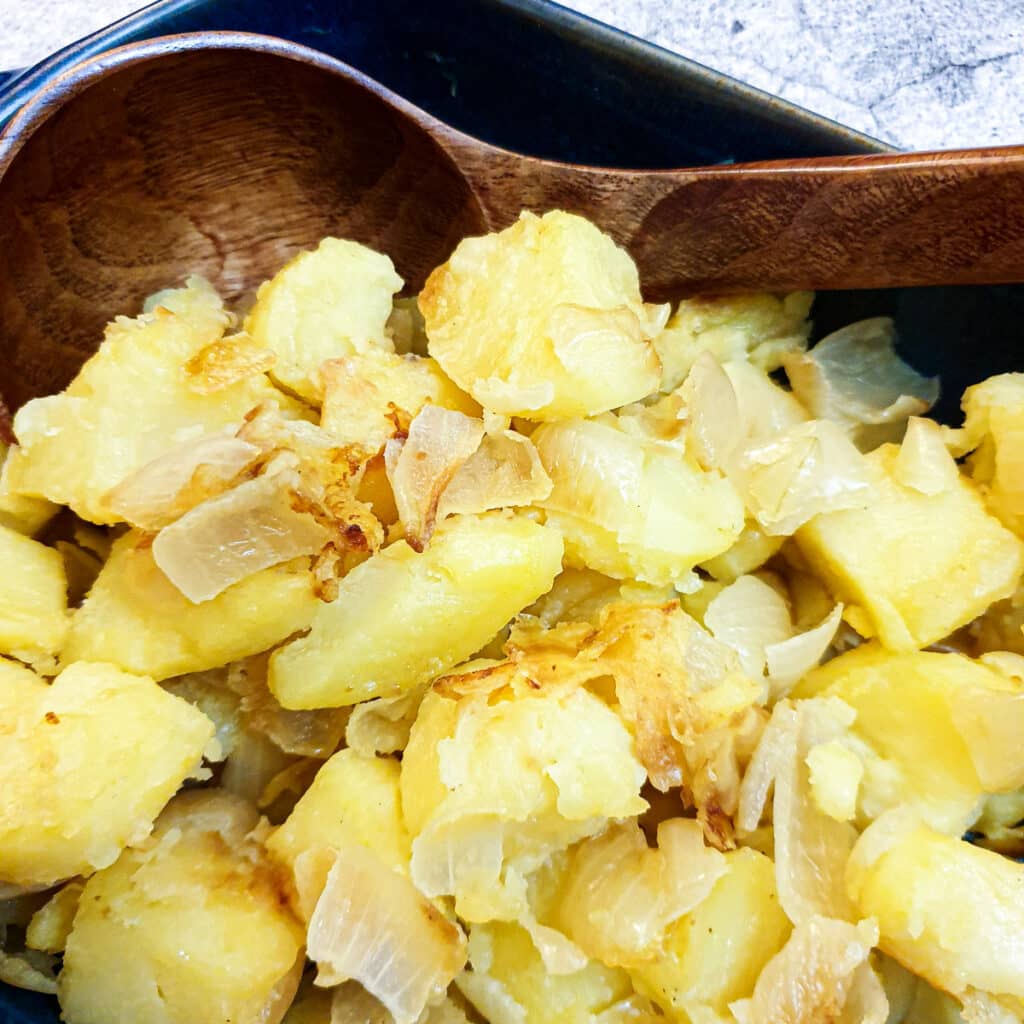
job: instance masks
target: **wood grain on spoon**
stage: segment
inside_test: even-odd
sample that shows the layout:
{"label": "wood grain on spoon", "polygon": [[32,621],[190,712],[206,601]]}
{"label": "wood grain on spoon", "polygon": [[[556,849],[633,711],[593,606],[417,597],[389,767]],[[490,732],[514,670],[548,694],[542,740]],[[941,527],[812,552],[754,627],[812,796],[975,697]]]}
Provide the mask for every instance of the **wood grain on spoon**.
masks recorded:
{"label": "wood grain on spoon", "polygon": [[412,292],[463,236],[503,228],[525,209],[562,207],[586,215],[631,250],[649,299],[660,300],[701,292],[1024,282],[1024,149],[849,158],[663,171],[623,171],[567,165],[520,156],[471,138],[441,123],[339,61],[287,41],[245,34],[211,32],[146,41],[83,62],[57,78],[31,101],[0,137],[0,390],[11,407],[65,386],[97,344],[107,319],[137,310],[143,296],[198,271],[231,300],[239,300],[298,251],[329,235],[353,238],[389,254]]}

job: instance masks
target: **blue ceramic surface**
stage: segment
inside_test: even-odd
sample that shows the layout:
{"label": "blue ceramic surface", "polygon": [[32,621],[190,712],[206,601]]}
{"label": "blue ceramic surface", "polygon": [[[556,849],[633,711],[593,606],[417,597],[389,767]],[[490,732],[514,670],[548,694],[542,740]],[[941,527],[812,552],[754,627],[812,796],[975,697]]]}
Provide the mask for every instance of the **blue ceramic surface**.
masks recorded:
{"label": "blue ceramic surface", "polygon": [[[885,151],[880,143],[543,0],[306,0],[278,4],[265,0],[163,0],[59,52],[35,68],[13,74],[0,72],[0,127],[32,92],[75,61],[122,44],[166,34],[214,29],[243,30],[282,36],[341,58],[459,129],[514,150],[569,161],[621,166],[670,167],[733,161]],[[941,373],[945,387],[939,415],[955,420],[957,396],[965,385],[1020,364],[1017,339],[1024,316],[1024,287],[938,288],[821,293],[813,310],[817,336],[863,316],[890,314],[896,318],[904,353],[922,372]],[[0,1024],[55,1024],[58,1017],[54,1000],[0,986]]]}

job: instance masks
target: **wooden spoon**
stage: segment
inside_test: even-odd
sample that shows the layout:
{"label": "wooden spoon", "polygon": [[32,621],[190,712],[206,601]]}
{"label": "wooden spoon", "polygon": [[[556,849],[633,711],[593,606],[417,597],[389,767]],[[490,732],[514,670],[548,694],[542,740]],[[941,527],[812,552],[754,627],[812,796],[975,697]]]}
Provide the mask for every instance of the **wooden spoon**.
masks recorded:
{"label": "wooden spoon", "polygon": [[566,165],[511,153],[459,133],[338,61],[288,41],[247,34],[210,32],[151,40],[109,52],[72,67],[35,96],[0,135],[0,389],[10,407],[64,386],[99,342],[103,325],[113,314],[134,312],[146,294],[198,271],[233,300],[239,300],[295,253],[329,234],[354,238],[389,254],[413,292],[462,237],[507,226],[524,209],[566,208],[590,217],[630,250],[649,299],[662,300],[692,292],[847,288],[1024,281],[1024,148],[796,161],[664,171],[633,171]]}

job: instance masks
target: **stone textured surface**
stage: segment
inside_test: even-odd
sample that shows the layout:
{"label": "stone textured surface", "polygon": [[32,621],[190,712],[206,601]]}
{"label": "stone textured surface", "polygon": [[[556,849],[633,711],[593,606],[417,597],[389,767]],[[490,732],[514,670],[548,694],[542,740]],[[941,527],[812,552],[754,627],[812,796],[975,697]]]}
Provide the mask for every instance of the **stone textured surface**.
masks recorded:
{"label": "stone textured surface", "polygon": [[[809,0],[566,0],[567,5],[861,130],[909,149],[1024,142],[1024,0]],[[131,11],[138,0],[0,0],[0,67],[19,67]]]}

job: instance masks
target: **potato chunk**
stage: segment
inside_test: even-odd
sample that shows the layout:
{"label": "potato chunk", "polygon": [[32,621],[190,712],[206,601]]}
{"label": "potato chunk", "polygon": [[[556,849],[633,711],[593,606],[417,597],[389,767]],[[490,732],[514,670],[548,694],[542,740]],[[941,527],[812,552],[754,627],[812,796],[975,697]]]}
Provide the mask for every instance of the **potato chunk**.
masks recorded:
{"label": "potato chunk", "polygon": [[131,320],[120,317],[107,327],[104,343],[63,393],[29,401],[14,416],[14,431],[21,447],[12,451],[6,473],[9,486],[17,492],[68,505],[80,516],[96,523],[113,523],[120,519],[104,500],[109,491],[133,472],[188,439],[240,422],[246,413],[265,400],[287,402],[263,373],[256,373],[210,394],[193,389],[183,364],[222,335],[229,317],[207,282],[192,277],[187,288],[165,294],[154,310]]}
{"label": "potato chunk", "polygon": [[306,557],[272,567],[241,580],[211,600],[195,605],[177,590],[155,564],[147,538],[134,530],[119,538],[83,606],[75,612],[63,655],[64,661],[87,660],[112,662],[127,670],[162,678],[213,668],[264,650],[309,625],[318,606]]}
{"label": "potato chunk", "polygon": [[542,425],[531,436],[553,485],[550,496],[540,504],[547,511],[547,521],[564,533],[568,560],[613,577],[663,585],[686,581],[697,563],[725,552],[738,538],[744,526],[743,504],[731,484],[715,472],[705,472],[677,450],[619,430],[611,423],[579,420]]}
{"label": "potato chunk", "polygon": [[309,634],[280,649],[270,658],[270,688],[284,707],[296,709],[348,705],[374,698],[397,696],[442,673],[478,650],[518,612],[548,590],[561,565],[562,541],[558,534],[527,519],[493,514],[481,517],[454,517],[439,528],[427,550],[418,554],[402,540],[375,554],[343,579],[337,599],[318,608]]}
{"label": "potato chunk", "polygon": [[1019,536],[1024,534],[1024,458],[1021,453],[1024,440],[1024,373],[997,375],[966,390],[961,403],[965,414],[965,448],[975,448],[968,461],[968,473],[980,486],[990,509],[1004,524]]}
{"label": "potato chunk", "polygon": [[751,995],[762,967],[784,946],[792,928],[777,899],[773,863],[766,855],[744,847],[726,854],[726,872],[716,883],[707,898],[673,926],[666,937],[664,955],[629,971],[638,989],[651,997],[671,1020],[684,1024],[709,1018],[710,1011],[728,1020],[728,1004]]}
{"label": "potato chunk", "polygon": [[588,1024],[595,1021],[614,1024],[655,1019],[643,999],[635,994],[625,971],[591,960],[582,969],[570,974],[555,975],[548,972],[527,931],[514,924],[475,925],[470,931],[469,952],[472,970],[463,972],[454,983],[491,1024]]}
{"label": "potato chunk", "polygon": [[85,874],[112,863],[126,844],[144,838],[159,811],[198,764],[215,728],[211,722],[188,704],[164,692],[150,679],[124,673],[111,665],[78,663],[64,670],[50,686],[28,672],[5,672],[0,690],[0,792],[4,793],[0,822],[0,881],[21,885],[48,885],[77,874]]}
{"label": "potato chunk", "polygon": [[176,799],[159,821],[153,837],[140,847],[127,850],[115,864],[88,880],[68,941],[58,991],[64,1021],[73,1024],[277,1024],[296,990],[302,961],[303,930],[284,902],[280,879],[249,832],[258,822],[257,814],[236,797],[214,792],[189,794]]}
{"label": "potato chunk", "polygon": [[4,567],[0,579],[0,652],[41,667],[51,662],[64,640],[68,625],[66,593],[67,585],[63,560],[59,552],[0,524],[0,566]]}
{"label": "potato chunk", "polygon": [[57,514],[59,507],[44,499],[24,496],[11,489],[5,468],[10,454],[10,448],[0,440],[0,525],[17,531],[28,536],[35,536],[47,522]]}
{"label": "potato chunk", "polygon": [[403,821],[399,788],[400,766],[395,759],[362,756],[349,748],[334,754],[321,768],[311,786],[300,799],[288,818],[267,841],[267,847],[276,858],[290,867],[303,852],[319,847],[341,848],[353,841],[368,847],[390,868],[405,872],[408,867],[410,841]]}
{"label": "potato chunk", "polygon": [[384,329],[392,309],[392,297],[403,284],[389,258],[353,241],[326,237],[315,250],[299,253],[270,280],[260,286],[256,303],[246,319],[245,328],[255,341],[277,353],[277,361],[271,373],[275,380],[304,398],[318,403],[322,394],[318,377],[319,366],[326,360],[366,351],[373,346],[393,349]]}
{"label": "potato chunk", "polygon": [[635,755],[632,738],[617,714],[587,690],[554,685],[536,690],[517,679],[505,686],[506,673],[515,676],[515,668],[498,668],[495,691],[452,700],[432,691],[424,700],[402,760],[402,807],[413,839],[412,878],[428,896],[454,895],[459,916],[470,921],[517,917],[525,913],[523,879],[554,853],[603,830],[609,818],[623,818],[642,812],[648,805],[638,794],[646,773]]}
{"label": "potato chunk", "polygon": [[876,918],[880,929],[880,948],[939,988],[961,996],[969,986],[996,995],[1024,999],[1024,946],[1019,939],[1024,932],[1024,867],[997,854],[923,827],[882,819],[863,835],[852,856],[847,876],[850,893],[863,914]]}
{"label": "potato chunk", "polygon": [[878,757],[866,755],[859,799],[862,826],[893,806],[912,804],[933,827],[957,835],[970,824],[982,794],[1010,790],[1024,784],[1024,756],[1019,739],[1024,726],[1024,689],[990,667],[955,653],[916,652],[892,653],[872,642],[848,652],[811,672],[794,692],[797,697],[831,696],[840,698],[858,713],[850,731]]}
{"label": "potato chunk", "polygon": [[866,456],[875,490],[870,507],[819,515],[796,533],[797,544],[811,567],[842,600],[863,610],[867,623],[886,647],[900,651],[924,647],[946,636],[984,611],[992,602],[1012,595],[1024,567],[1024,545],[987,512],[972,483],[961,478],[940,493],[924,494],[897,481],[898,446],[885,445]]}
{"label": "potato chunk", "polygon": [[627,253],[585,219],[559,210],[538,217],[525,211],[514,225],[499,233],[463,240],[447,263],[433,271],[419,297],[431,351],[449,376],[486,408],[498,413],[542,420],[591,415],[639,400],[658,388],[661,366],[651,342],[649,315],[642,302],[636,268]]}

